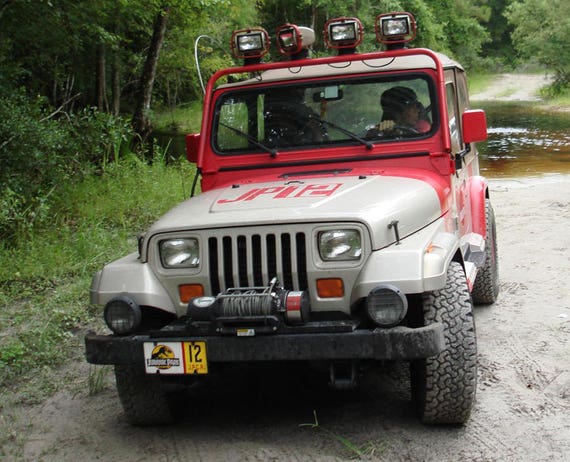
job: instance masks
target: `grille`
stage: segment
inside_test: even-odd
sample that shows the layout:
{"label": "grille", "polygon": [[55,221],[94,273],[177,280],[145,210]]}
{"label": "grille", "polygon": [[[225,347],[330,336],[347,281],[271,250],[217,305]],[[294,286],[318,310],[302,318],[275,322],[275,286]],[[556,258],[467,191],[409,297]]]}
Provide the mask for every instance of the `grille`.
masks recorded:
{"label": "grille", "polygon": [[238,287],[267,286],[273,277],[277,277],[280,283],[288,290],[304,290],[308,289],[307,272],[306,237],[304,232],[286,232],[279,234],[274,233],[230,234],[221,234],[209,237],[208,242],[208,249],[209,277],[212,294],[217,294],[229,288]]}

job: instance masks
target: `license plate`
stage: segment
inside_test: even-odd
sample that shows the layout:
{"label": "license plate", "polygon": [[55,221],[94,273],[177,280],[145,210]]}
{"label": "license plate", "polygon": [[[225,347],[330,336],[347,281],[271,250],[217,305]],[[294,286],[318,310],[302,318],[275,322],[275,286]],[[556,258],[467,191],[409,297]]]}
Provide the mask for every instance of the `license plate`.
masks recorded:
{"label": "license plate", "polygon": [[207,351],[206,341],[190,341],[188,342],[145,342],[143,345],[144,350],[145,370],[147,374],[208,374]]}

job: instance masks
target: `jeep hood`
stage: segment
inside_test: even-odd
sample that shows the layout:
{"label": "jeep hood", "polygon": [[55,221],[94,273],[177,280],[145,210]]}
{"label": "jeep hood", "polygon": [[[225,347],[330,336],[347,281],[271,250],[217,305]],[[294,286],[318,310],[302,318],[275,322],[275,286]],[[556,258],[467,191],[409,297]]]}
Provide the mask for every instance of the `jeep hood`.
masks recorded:
{"label": "jeep hood", "polygon": [[268,225],[277,226],[281,223],[308,223],[353,222],[363,223],[370,230],[373,248],[378,249],[394,242],[394,230],[387,229],[390,223],[397,220],[399,233],[402,238],[424,227],[442,215],[440,200],[433,186],[423,180],[394,176],[339,176],[323,178],[308,178],[231,186],[209,191],[182,203],[170,211],[154,224],[147,236],[159,233],[198,229]]}

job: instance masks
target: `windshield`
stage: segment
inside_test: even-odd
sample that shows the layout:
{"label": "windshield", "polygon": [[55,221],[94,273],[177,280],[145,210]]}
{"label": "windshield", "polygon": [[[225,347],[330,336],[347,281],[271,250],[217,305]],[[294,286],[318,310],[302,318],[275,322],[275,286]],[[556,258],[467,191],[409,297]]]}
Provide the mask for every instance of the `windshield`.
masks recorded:
{"label": "windshield", "polygon": [[322,84],[297,83],[277,86],[255,86],[225,92],[216,104],[213,137],[213,148],[220,154],[236,154],[265,151],[273,155],[279,150],[317,146],[361,143],[371,148],[373,143],[414,139],[432,135],[436,121],[433,84],[426,75],[402,75],[397,78],[365,78],[347,83],[346,78],[342,83],[333,81]]}

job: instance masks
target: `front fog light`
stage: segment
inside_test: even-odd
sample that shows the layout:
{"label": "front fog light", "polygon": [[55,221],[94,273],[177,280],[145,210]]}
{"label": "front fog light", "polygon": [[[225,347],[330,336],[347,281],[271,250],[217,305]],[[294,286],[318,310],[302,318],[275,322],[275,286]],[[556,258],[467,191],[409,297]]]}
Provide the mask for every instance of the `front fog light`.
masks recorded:
{"label": "front fog light", "polygon": [[380,285],[371,290],[366,300],[366,310],[371,320],[378,325],[384,327],[394,326],[400,323],[406,315],[407,311],[407,300],[405,295],[396,287],[388,285]]}
{"label": "front fog light", "polygon": [[112,298],[106,305],[104,312],[104,318],[107,325],[116,335],[125,335],[134,332],[140,324],[142,317],[141,310],[138,304],[133,300],[125,296],[120,296]]}

